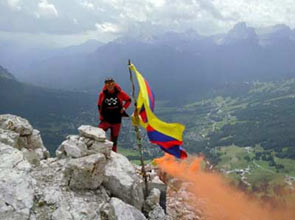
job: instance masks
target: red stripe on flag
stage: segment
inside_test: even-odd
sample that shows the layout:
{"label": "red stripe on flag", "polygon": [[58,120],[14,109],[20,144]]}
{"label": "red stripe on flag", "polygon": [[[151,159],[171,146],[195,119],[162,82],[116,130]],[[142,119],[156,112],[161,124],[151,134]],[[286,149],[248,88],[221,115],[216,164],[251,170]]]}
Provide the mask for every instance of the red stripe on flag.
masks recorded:
{"label": "red stripe on flag", "polygon": [[172,141],[165,142],[157,141],[149,140],[154,144],[156,144],[162,146],[164,148],[169,148],[175,146],[179,146],[183,144],[183,142],[181,141],[176,140]]}

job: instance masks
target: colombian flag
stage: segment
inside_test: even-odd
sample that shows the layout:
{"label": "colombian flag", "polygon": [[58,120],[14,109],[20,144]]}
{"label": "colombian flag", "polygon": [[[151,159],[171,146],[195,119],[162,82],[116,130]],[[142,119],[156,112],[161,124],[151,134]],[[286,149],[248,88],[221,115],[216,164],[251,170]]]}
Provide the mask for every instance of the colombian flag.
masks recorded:
{"label": "colombian flag", "polygon": [[136,121],[134,114],[132,120],[135,125],[140,125],[146,129],[148,137],[151,143],[158,145],[162,150],[168,153],[173,155],[178,158],[183,159],[187,157],[187,153],[181,146],[183,142],[182,140],[182,136],[185,126],[181,124],[177,123],[168,123],[164,122],[157,118],[154,113],[155,103],[155,97],[148,83],[137,70],[132,63],[129,67],[136,75],[138,82],[139,88],[139,92],[137,102],[137,111],[139,115],[139,121]]}

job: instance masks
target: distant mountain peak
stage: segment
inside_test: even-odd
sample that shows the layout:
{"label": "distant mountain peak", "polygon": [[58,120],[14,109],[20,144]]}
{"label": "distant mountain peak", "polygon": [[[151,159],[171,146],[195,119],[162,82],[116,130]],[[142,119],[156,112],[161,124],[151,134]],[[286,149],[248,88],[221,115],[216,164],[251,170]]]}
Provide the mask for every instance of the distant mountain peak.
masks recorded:
{"label": "distant mountain peak", "polygon": [[229,31],[228,36],[230,36],[230,38],[237,39],[242,39],[257,38],[257,36],[254,28],[250,27],[249,28],[245,22],[239,22]]}
{"label": "distant mountain peak", "polygon": [[289,26],[288,26],[284,24],[277,24],[279,25],[275,25],[272,29],[272,34],[271,32],[272,37],[279,39],[289,38],[290,40],[290,37],[294,34]]}
{"label": "distant mountain peak", "polygon": [[278,24],[272,27],[273,31],[274,32],[281,31],[292,32],[291,28],[287,25],[285,24]]}
{"label": "distant mountain peak", "polygon": [[0,65],[0,78],[4,78],[16,80],[14,76],[10,73],[9,73],[7,69],[6,69]]}
{"label": "distant mountain peak", "polygon": [[246,41],[254,43],[258,42],[258,37],[254,28],[253,27],[249,27],[245,22],[240,22],[236,24],[235,24],[233,28],[223,37],[217,39],[215,42],[220,45],[225,44],[227,45],[234,44],[241,41]]}

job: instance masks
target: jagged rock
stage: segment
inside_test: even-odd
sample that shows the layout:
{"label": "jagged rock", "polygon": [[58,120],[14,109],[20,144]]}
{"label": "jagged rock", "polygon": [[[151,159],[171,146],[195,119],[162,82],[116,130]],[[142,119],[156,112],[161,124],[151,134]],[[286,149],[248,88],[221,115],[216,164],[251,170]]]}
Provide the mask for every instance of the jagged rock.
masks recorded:
{"label": "jagged rock", "polygon": [[106,204],[110,199],[105,189],[101,186],[96,190],[86,190],[72,191],[68,185],[68,179],[64,178],[64,170],[71,161],[77,161],[81,159],[89,160],[89,157],[97,157],[97,155],[91,155],[83,158],[75,159],[68,158],[64,159],[49,158],[49,159],[41,161],[40,166],[36,167],[31,174],[36,181],[34,185],[35,195],[35,204],[31,212],[35,214],[36,219],[67,219],[70,215],[72,219],[83,219],[85,220],[100,219],[100,212],[104,204]]}
{"label": "jagged rock", "polygon": [[43,146],[43,142],[41,138],[40,131],[39,131],[35,129],[33,129],[32,135],[29,136],[27,141],[30,148],[33,149],[41,148]]}
{"label": "jagged rock", "polygon": [[[136,174],[134,166],[124,156],[111,151],[113,143],[105,139],[105,131],[89,126],[81,126],[80,136],[76,135],[71,135],[62,143],[57,152],[61,156],[57,158],[48,158],[47,151],[43,144],[39,131],[32,128],[27,120],[11,115],[0,115],[0,219],[22,220],[57,219],[91,220],[95,219],[102,220],[120,219],[137,220],[146,219],[140,211],[144,203],[142,181]],[[158,193],[153,193],[148,203],[152,208],[148,214],[152,220],[156,220],[161,210],[155,204],[159,199]],[[113,196],[121,198],[110,198]]]}
{"label": "jagged rock", "polygon": [[102,153],[103,154],[109,159],[113,143],[107,140],[103,142],[88,138],[84,137],[81,137],[77,135],[71,135],[67,137],[67,138],[59,147],[56,151],[56,156],[59,158],[64,158],[68,157],[77,158],[92,154]]}
{"label": "jagged rock", "polygon": [[150,211],[158,205],[160,200],[160,191],[161,190],[154,188],[150,191],[150,193],[145,202],[144,206],[145,210]]}
{"label": "jagged rock", "polygon": [[30,164],[26,161],[24,159],[22,152],[10,146],[0,143],[0,208],[0,219],[13,219],[18,220],[29,219],[31,209],[33,205],[33,199],[34,197],[32,185],[34,180],[28,174],[31,168]]}
{"label": "jagged rock", "polygon": [[110,158],[112,148],[113,144],[113,142],[106,140],[104,141],[106,142],[102,142],[94,141],[93,143],[89,148],[89,152],[96,153],[100,153],[104,154],[107,158]]}
{"label": "jagged rock", "polygon": [[0,143],[0,169],[15,169],[23,171],[29,171],[31,170],[31,166],[24,158],[24,156],[22,152],[10,146]]}
{"label": "jagged rock", "polygon": [[29,149],[28,140],[27,136],[20,136],[18,139],[17,143],[18,149],[27,148]]}
{"label": "jagged rock", "polygon": [[205,219],[201,216],[204,216],[201,208],[204,204],[204,202],[199,199],[195,197],[195,195],[189,192],[188,188],[191,187],[191,183],[185,183],[175,179],[170,179],[169,182],[167,192],[168,196],[167,203],[167,220],[169,220],[180,219],[187,220],[196,219],[194,220]]}
{"label": "jagged rock", "polygon": [[0,142],[1,142],[8,145],[15,147],[13,148],[18,148],[18,140],[20,136],[19,134],[13,131],[7,130],[3,130],[5,129],[0,128]]}
{"label": "jagged rock", "polygon": [[31,164],[35,166],[38,166],[40,164],[40,160],[39,156],[36,152],[32,150],[28,150],[25,148],[24,147],[21,151],[23,152],[23,155],[26,160]]}
{"label": "jagged rock", "polygon": [[86,144],[83,141],[79,140],[79,136],[73,135],[67,137],[69,138],[63,142],[62,143],[56,151],[56,155],[58,158],[67,157],[77,158],[85,156],[89,153],[87,153],[87,148]]}
{"label": "jagged rock", "polygon": [[33,151],[38,155],[38,156],[40,159],[40,160],[49,158],[50,157],[50,153],[49,152],[45,147],[46,146],[41,146],[41,148],[38,148]]}
{"label": "jagged rock", "polygon": [[68,208],[66,208],[62,206],[62,207],[57,208],[53,213],[52,216],[52,220],[71,220],[73,219],[71,213],[66,209]]}
{"label": "jagged rock", "polygon": [[125,202],[129,204],[134,206],[140,210],[141,210],[144,200],[143,190],[141,182],[139,178],[136,174],[135,168],[133,166],[125,156],[112,152],[111,153],[111,157],[106,166],[105,171],[105,178],[103,184],[105,187],[111,191],[112,195],[121,199]]}
{"label": "jagged rock", "polygon": [[7,130],[10,130],[20,134],[22,136],[27,136],[32,134],[33,130],[33,129],[30,123],[25,119],[14,115],[8,114],[3,114],[5,115],[0,115],[0,128]]}
{"label": "jagged rock", "polygon": [[161,193],[159,189],[155,188],[153,188],[150,192],[149,196],[146,199],[145,204],[144,202],[144,207],[143,209],[146,214],[147,212],[148,219],[151,220],[162,220],[166,219],[164,210],[162,208],[159,204],[160,200],[160,195]]}
{"label": "jagged rock", "polygon": [[151,189],[155,188],[160,190],[160,201],[159,203],[161,207],[162,207],[165,212],[166,212],[166,199],[167,185],[162,182],[159,177],[160,176],[154,176],[152,180],[149,183],[149,188]]}
{"label": "jagged rock", "polygon": [[93,144],[95,140],[93,139],[88,138],[84,137],[80,137],[79,139],[86,144],[87,147],[89,147]]}
{"label": "jagged rock", "polygon": [[80,135],[80,136],[85,137],[96,140],[102,142],[104,142],[106,139],[106,135],[104,131],[100,128],[95,127],[87,125],[83,125],[78,128]]}
{"label": "jagged rock", "polygon": [[158,203],[148,214],[148,219],[151,220],[165,220],[166,218],[165,212],[164,211],[160,205]]}
{"label": "jagged rock", "polygon": [[109,212],[115,215],[114,216],[110,215],[109,218],[111,220],[146,220],[146,218],[139,210],[132,206],[123,202],[123,201],[117,198],[113,197],[110,202],[110,205],[113,211],[114,212]]}
{"label": "jagged rock", "polygon": [[100,186],[103,181],[104,175],[104,170],[106,163],[106,159],[104,155],[102,154],[95,154],[81,158],[75,159],[71,159],[67,165],[66,166],[64,173],[65,177],[68,181],[68,183],[71,189],[96,189]]}
{"label": "jagged rock", "polygon": [[7,114],[5,115],[0,115],[0,142],[7,144],[25,152],[28,152],[22,149],[26,149],[31,153],[26,153],[26,157],[28,156],[31,162],[33,161],[36,162],[36,160],[31,160],[30,158],[37,156],[39,160],[47,158],[50,156],[49,151],[44,147],[42,139],[39,131],[33,128],[27,120],[17,116]]}

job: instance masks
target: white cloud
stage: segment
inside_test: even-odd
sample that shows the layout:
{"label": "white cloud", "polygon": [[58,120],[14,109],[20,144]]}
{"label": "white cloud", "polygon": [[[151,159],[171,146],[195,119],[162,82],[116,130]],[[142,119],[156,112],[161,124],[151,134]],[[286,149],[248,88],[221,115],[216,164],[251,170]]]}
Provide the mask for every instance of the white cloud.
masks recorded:
{"label": "white cloud", "polygon": [[39,33],[62,35],[81,36],[85,35],[105,39],[110,39],[127,34],[137,35],[147,34],[151,35],[157,33],[169,31],[173,31],[180,32],[192,29],[207,35],[228,31],[235,23],[243,21],[254,27],[261,27],[283,23],[295,28],[295,0],[175,0],[85,0],[0,0],[0,31]]}
{"label": "white cloud", "polygon": [[41,0],[38,4],[38,11],[36,15],[37,15],[37,17],[45,16],[48,17],[58,17],[58,12],[54,4],[49,4],[47,0]]}
{"label": "white cloud", "polygon": [[115,33],[119,32],[119,29],[117,25],[110,23],[106,23],[100,24],[96,23],[95,25],[98,31],[104,32],[107,33]]}
{"label": "white cloud", "polygon": [[164,6],[166,2],[166,0],[149,0],[146,2],[149,2],[154,6],[158,8]]}
{"label": "white cloud", "polygon": [[86,1],[84,1],[80,3],[82,7],[89,9],[92,9],[93,11],[94,7],[94,4],[90,2]]}
{"label": "white cloud", "polygon": [[293,27],[295,26],[295,0],[237,0],[233,1],[231,0],[214,0],[213,3],[223,16],[229,17],[233,17],[232,24],[241,21],[245,21],[252,26],[259,27],[273,25],[283,23]]}
{"label": "white cloud", "polygon": [[10,8],[14,10],[21,10],[20,1],[21,0],[7,0],[7,3]]}
{"label": "white cloud", "polygon": [[79,24],[78,20],[75,18],[73,18],[73,23],[75,24]]}

